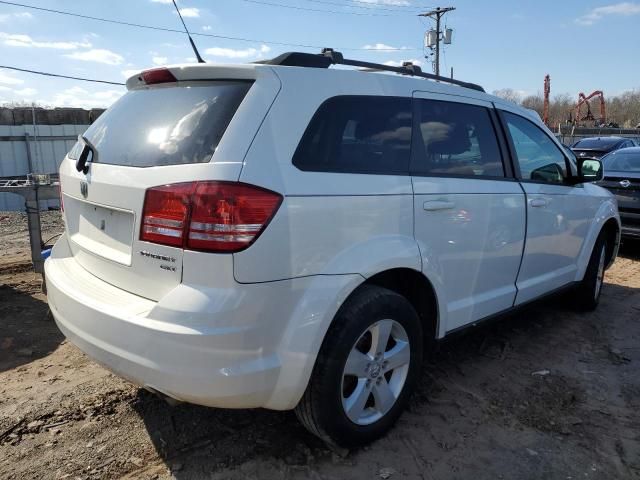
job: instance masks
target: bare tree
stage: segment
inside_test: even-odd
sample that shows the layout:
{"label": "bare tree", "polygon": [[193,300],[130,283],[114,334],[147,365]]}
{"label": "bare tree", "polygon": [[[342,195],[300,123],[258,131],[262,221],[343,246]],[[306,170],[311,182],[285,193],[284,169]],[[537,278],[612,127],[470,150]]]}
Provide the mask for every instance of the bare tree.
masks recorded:
{"label": "bare tree", "polygon": [[495,90],[492,94],[496,96],[515,103],[521,103],[522,99],[521,94],[514,90],[510,88],[502,88],[504,89]]}
{"label": "bare tree", "polygon": [[[625,128],[636,128],[640,123],[640,89],[625,92],[617,96],[605,97],[607,122],[614,122]],[[549,110],[549,124],[554,127],[574,120],[577,99],[566,93],[554,96],[550,101]],[[510,88],[504,88],[493,92],[494,95],[519,104],[535,111],[542,116],[544,100],[540,93],[523,97],[515,90]],[[595,117],[599,116],[599,106],[592,102],[591,107]]]}

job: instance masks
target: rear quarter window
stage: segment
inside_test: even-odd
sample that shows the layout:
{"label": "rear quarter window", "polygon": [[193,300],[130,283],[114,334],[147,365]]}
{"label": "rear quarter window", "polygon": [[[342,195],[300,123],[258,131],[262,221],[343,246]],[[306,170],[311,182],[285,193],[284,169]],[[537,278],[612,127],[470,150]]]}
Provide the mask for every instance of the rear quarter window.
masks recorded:
{"label": "rear quarter window", "polygon": [[162,86],[128,92],[103,114],[87,131],[84,136],[95,148],[98,154],[94,162],[117,165],[140,167],[202,163],[210,160],[228,125],[252,84],[245,81],[209,81],[205,82],[191,82],[169,87]]}
{"label": "rear quarter window", "polygon": [[309,171],[374,174],[408,174],[410,154],[412,122],[411,99],[402,97],[368,96],[339,96],[329,99],[321,105],[314,115],[299,144],[292,160],[294,165],[301,170]]}

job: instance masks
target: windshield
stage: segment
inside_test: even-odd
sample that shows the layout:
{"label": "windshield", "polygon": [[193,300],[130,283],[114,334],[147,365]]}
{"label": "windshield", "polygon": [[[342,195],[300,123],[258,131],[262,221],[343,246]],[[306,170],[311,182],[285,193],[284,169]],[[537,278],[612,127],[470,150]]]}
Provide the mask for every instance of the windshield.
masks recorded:
{"label": "windshield", "polygon": [[209,162],[228,125],[251,85],[248,81],[215,81],[203,83],[192,82],[183,86],[159,87],[128,92],[103,114],[87,131],[84,136],[96,148],[97,156],[94,162],[118,165],[141,167]]}
{"label": "windshield", "polygon": [[639,151],[633,152],[625,152],[621,151],[615,152],[606,156],[602,159],[603,164],[606,170],[632,172],[636,172],[640,173],[640,148]]}

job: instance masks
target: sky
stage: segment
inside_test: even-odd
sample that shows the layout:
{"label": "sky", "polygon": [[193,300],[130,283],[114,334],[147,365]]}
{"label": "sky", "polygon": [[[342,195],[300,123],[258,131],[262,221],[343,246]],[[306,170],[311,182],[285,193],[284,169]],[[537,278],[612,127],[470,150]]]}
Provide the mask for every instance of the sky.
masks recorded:
{"label": "sky", "polygon": [[[453,66],[455,77],[483,85],[487,92],[509,87],[523,95],[541,93],[545,74],[550,74],[552,95],[569,94],[575,98],[580,91],[604,90],[605,97],[640,88],[640,64],[637,60],[640,2],[625,2],[585,0],[543,0],[523,2],[500,0],[453,0],[437,6],[452,6],[457,9],[445,15],[443,23],[453,30],[453,43],[444,47],[440,70],[448,74]],[[179,0],[178,5],[194,38],[202,55],[210,63],[239,63],[272,57],[286,51],[317,52],[321,46],[339,48],[346,57],[391,64],[409,60],[420,62],[424,70],[431,71],[431,61],[425,59],[424,34],[434,23],[416,14],[436,6],[429,0]],[[118,82],[143,69],[166,64],[193,62],[194,56],[185,34],[112,24],[0,3],[0,65]],[[0,69],[0,102],[23,101],[54,106],[107,107],[125,92],[124,87],[48,77]],[[170,0],[15,0],[21,4],[171,29],[181,29],[181,23]]]}

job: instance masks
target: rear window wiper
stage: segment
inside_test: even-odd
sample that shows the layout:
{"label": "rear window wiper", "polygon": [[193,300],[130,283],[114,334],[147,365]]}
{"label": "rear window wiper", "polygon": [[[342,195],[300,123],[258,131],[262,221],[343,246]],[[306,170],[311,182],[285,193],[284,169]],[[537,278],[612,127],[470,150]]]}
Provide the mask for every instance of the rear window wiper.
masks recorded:
{"label": "rear window wiper", "polygon": [[97,161],[97,151],[94,145],[83,135],[79,135],[78,140],[83,142],[84,146],[76,162],[76,170],[85,174],[87,174],[89,170],[89,163]]}

